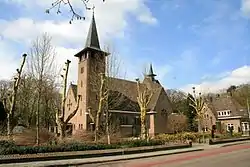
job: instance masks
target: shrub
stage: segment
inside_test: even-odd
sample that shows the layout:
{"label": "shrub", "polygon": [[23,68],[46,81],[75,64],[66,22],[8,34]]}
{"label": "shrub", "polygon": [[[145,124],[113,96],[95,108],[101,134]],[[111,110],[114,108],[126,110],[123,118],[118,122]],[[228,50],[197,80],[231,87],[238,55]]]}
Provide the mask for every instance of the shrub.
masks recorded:
{"label": "shrub", "polygon": [[1,155],[14,154],[33,154],[37,153],[56,152],[76,151],[97,150],[112,149],[128,147],[133,147],[150,146],[159,145],[163,144],[163,142],[159,140],[148,140],[150,141],[142,140],[134,140],[132,141],[129,140],[118,143],[109,145],[105,144],[91,144],[76,142],[60,143],[56,145],[51,145],[31,146],[19,146],[14,144],[14,143],[6,141],[1,141],[0,144],[0,153]]}
{"label": "shrub", "polygon": [[203,136],[206,140],[206,138],[210,138],[212,136],[208,133],[202,133],[186,132],[182,132],[184,133],[172,134],[161,134],[157,136],[156,135],[156,139],[158,139],[164,141],[168,143],[169,142],[174,142],[174,143],[178,142],[185,143],[189,140],[190,140],[194,142],[201,142],[199,141],[203,139]]}
{"label": "shrub", "polygon": [[1,147],[5,148],[12,147],[16,146],[14,142],[13,141],[1,140],[0,143],[0,148],[3,148]]}
{"label": "shrub", "polygon": [[[16,144],[16,145],[25,146],[32,146],[36,144],[36,130],[34,129],[25,129],[23,133],[13,135],[13,138]],[[41,129],[39,132],[39,136],[40,144],[45,144],[53,140],[55,140],[55,138],[54,134],[50,133],[45,129]]]}
{"label": "shrub", "polygon": [[236,133],[233,133],[233,137],[242,137],[242,133],[240,132]]}

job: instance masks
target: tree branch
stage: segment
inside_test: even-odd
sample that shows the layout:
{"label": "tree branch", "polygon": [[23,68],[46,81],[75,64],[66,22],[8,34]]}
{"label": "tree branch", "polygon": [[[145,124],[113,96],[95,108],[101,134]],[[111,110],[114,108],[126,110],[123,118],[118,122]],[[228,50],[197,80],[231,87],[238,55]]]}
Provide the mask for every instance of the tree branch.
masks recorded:
{"label": "tree branch", "polygon": [[[55,13],[60,14],[61,12],[61,5],[67,5],[69,7],[70,11],[72,14],[71,18],[69,22],[71,24],[74,19],[76,18],[78,20],[85,20],[85,16],[82,15],[77,12],[76,12],[75,8],[72,4],[71,0],[55,0],[52,4],[50,8],[46,9],[46,11],[45,12],[49,14],[50,12],[53,8],[57,8],[57,12]],[[90,10],[93,9],[89,7],[89,4],[88,6],[90,0],[78,0],[81,1],[83,3],[85,11],[86,10]],[[104,2],[105,2],[105,0],[101,0]]]}

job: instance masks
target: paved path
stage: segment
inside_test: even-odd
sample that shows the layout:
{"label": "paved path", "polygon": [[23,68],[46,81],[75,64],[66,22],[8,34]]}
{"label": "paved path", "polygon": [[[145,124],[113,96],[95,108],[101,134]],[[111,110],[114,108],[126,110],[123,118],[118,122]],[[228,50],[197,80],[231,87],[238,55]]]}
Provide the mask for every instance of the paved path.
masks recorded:
{"label": "paved path", "polygon": [[229,167],[250,167],[250,143],[246,143],[244,144],[231,146],[218,148],[208,149],[204,151],[178,154],[173,155],[161,156],[150,158],[131,160],[97,164],[89,165],[90,164],[78,166],[76,167],[220,167],[224,166]]}
{"label": "paved path", "polygon": [[[153,166],[158,165],[163,166],[165,165],[160,163],[164,162],[165,163],[176,164],[176,162],[187,162],[191,159],[196,159],[201,157],[212,156],[217,154],[221,151],[226,150],[226,154],[230,149],[234,151],[243,150],[246,148],[250,148],[250,141],[243,142],[237,142],[233,144],[243,144],[237,146],[237,145],[221,148],[226,144],[215,145],[193,144],[195,145],[191,148],[180,149],[152,152],[137,154],[124,155],[116,156],[108,156],[96,158],[71,159],[48,161],[29,162],[25,163],[0,164],[0,167],[24,167],[59,166],[66,166],[64,167],[73,166],[77,166],[73,164],[86,164],[84,165],[78,165],[78,167],[82,166],[85,167],[91,166],[89,167],[104,166],[104,167],[111,166],[118,166],[116,167],[123,166],[134,166],[138,164],[143,167],[144,166]],[[196,151],[199,150],[198,152],[190,152],[192,151]],[[207,151],[201,151],[205,149]],[[110,163],[112,161],[115,163]],[[149,164],[152,162],[154,164]],[[250,167],[249,165],[245,167]],[[250,151],[249,156],[250,158]],[[193,166],[188,166],[191,167]],[[239,167],[241,166],[236,166]]]}

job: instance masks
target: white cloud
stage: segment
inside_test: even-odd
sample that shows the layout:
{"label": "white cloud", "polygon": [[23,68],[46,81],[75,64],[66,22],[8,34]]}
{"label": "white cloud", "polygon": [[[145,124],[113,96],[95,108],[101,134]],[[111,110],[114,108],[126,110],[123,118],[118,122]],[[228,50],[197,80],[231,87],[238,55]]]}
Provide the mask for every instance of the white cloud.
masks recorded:
{"label": "white cloud", "polygon": [[230,72],[228,72],[222,73],[217,76],[215,76],[219,79],[212,81],[204,81],[200,84],[190,84],[183,87],[180,89],[186,92],[192,92],[192,87],[196,87],[197,92],[207,93],[210,92],[218,92],[222,90],[223,89],[225,89],[232,85],[238,85],[250,82],[250,66],[243,66],[241,67],[236,69]]}
{"label": "white cloud", "polygon": [[71,25],[66,21],[59,22],[51,21],[33,21],[32,19],[28,18],[19,18],[19,19],[12,21],[10,21],[0,20],[0,34],[3,38],[22,43],[24,42],[27,44],[29,44],[31,40],[35,39],[36,37],[40,35],[44,32],[48,32],[52,37],[55,45],[76,44],[83,42],[86,37],[87,30],[87,26],[89,22],[85,22],[81,23],[77,22],[73,25]]}
{"label": "white cloud", "polygon": [[[70,68],[69,81],[75,82],[77,78],[77,59],[73,55],[84,47],[85,41],[89,27],[92,12],[90,11],[85,12],[86,20],[84,21],[74,21],[73,24],[69,24],[69,22],[71,15],[67,6],[62,7],[62,15],[49,14],[49,20],[44,20],[33,18],[33,13],[37,13],[39,11],[44,10],[51,6],[51,0],[35,0],[31,1],[21,0],[5,0],[9,3],[14,3],[23,7],[22,10],[29,10],[30,17],[20,17],[10,20],[6,20],[0,19],[0,36],[5,41],[0,41],[0,71],[6,71],[6,73],[1,73],[0,78],[9,78],[12,74],[12,70],[19,66],[19,60],[16,59],[16,53],[12,53],[15,47],[4,42],[11,41],[18,42],[21,46],[25,45],[25,49],[29,46],[31,41],[45,32],[48,32],[52,37],[52,42],[56,49],[58,65],[63,65],[67,58],[72,61]],[[110,0],[104,3],[99,0],[91,0],[95,5],[95,16],[100,40],[102,44],[106,44],[105,42],[110,41],[114,38],[118,37],[123,38],[130,27],[128,25],[128,14],[132,14],[138,21],[148,24],[157,24],[157,19],[152,14],[149,8],[145,4],[145,0]],[[81,0],[71,0],[78,11],[84,9],[84,7]],[[45,13],[41,13],[41,15],[45,15]],[[60,20],[56,19],[60,17]],[[53,9],[52,13],[55,12]]]}
{"label": "white cloud", "polygon": [[56,49],[55,47],[56,54],[57,52],[56,59],[57,65],[60,69],[61,68],[63,67],[66,60],[70,60],[71,62],[69,67],[68,82],[76,83],[77,82],[78,66],[78,61],[77,57],[74,57],[75,54],[79,52],[79,50],[77,49],[72,49],[61,47],[57,47]]}
{"label": "white cloud", "polygon": [[[11,48],[5,43],[1,40],[0,41],[0,74],[0,79],[10,79],[10,77],[14,75],[16,71],[14,70],[18,68],[17,60],[18,61],[16,57],[14,57],[17,53],[12,50],[14,49]],[[20,57],[21,59],[21,54]]]}
{"label": "white cloud", "polygon": [[[65,5],[62,10],[62,16],[59,15],[55,16],[51,14],[51,20],[36,20],[30,17],[26,18],[18,18],[12,21],[0,20],[0,35],[7,39],[9,39],[21,42],[29,42],[37,36],[44,32],[48,32],[53,38],[56,45],[64,46],[65,44],[70,45],[79,45],[83,47],[85,40],[92,14],[93,13],[89,11],[85,11],[86,21],[74,21],[73,24],[68,24],[71,17],[70,13],[68,13],[69,9]],[[149,8],[145,4],[144,0],[127,0],[129,1],[121,0],[110,0],[104,3],[99,0],[94,0],[92,1],[95,5],[95,14],[99,35],[102,43],[115,37],[125,37],[126,31],[130,28],[128,25],[128,14],[132,14],[141,22],[148,24],[153,24],[157,23],[157,19],[153,16]],[[46,10],[45,9],[51,6],[51,0],[35,0],[31,1],[19,0],[12,0],[8,3],[14,3],[23,5],[32,11],[31,14],[37,12],[38,8]],[[84,12],[84,6],[80,0],[72,0],[73,5],[76,7],[76,10],[82,9]],[[64,20],[60,21],[56,21],[55,17],[60,17]],[[64,16],[68,14],[67,18]]]}
{"label": "white cloud", "polygon": [[[127,13],[133,13],[139,21],[150,24],[154,24],[158,21],[157,20],[152,14],[150,10],[146,5],[145,2],[147,0],[111,0],[103,2],[102,0],[91,0],[88,4],[89,7],[95,6],[95,13],[99,16],[104,20],[122,21]],[[37,8],[41,8],[45,10],[46,9],[51,7],[52,2],[56,2],[52,0],[34,0],[30,1],[24,0],[10,0],[7,2],[11,3],[15,3],[23,5],[27,8],[25,9],[33,10]],[[83,14],[88,17],[91,15],[91,12],[87,12],[83,9],[85,9],[85,5],[83,4],[81,0],[71,0],[72,5],[76,11],[80,11],[80,13],[86,12]],[[68,14],[69,9],[68,5],[61,5],[61,9],[62,13],[66,13]],[[56,7],[54,11],[58,10],[57,9]]]}
{"label": "white cloud", "polygon": [[242,11],[246,16],[250,16],[250,0],[242,0],[241,9]]}

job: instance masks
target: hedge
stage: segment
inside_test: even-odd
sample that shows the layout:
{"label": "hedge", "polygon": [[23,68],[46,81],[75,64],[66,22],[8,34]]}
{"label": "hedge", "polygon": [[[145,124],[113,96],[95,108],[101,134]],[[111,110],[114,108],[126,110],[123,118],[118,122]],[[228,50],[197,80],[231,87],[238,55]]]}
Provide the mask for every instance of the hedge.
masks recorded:
{"label": "hedge", "polygon": [[18,146],[13,143],[14,142],[4,141],[0,141],[0,155],[17,154],[31,154],[42,153],[57,152],[78,151],[96,150],[113,149],[122,148],[126,147],[127,148],[134,147],[149,146],[153,146],[165,144],[161,141],[157,140],[148,140],[150,141],[142,140],[134,140],[132,141],[126,141],[115,144],[108,145],[106,144],[95,144],[77,143],[65,143],[54,145],[34,146]]}
{"label": "hedge", "polygon": [[[187,142],[185,141],[190,140],[194,142],[198,142],[204,138],[206,139],[211,138],[211,134],[209,133],[204,133],[186,132],[182,132],[184,133],[172,134],[161,134],[157,136],[156,135],[156,139],[161,141],[168,142]],[[242,135],[242,133],[234,133],[233,136],[231,136],[227,133],[225,134],[215,134],[215,138],[226,139],[230,138],[234,138],[241,137]]]}

